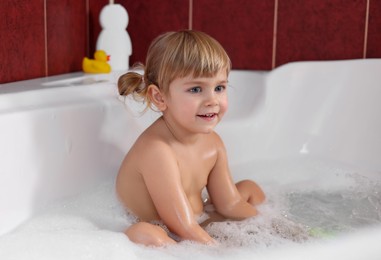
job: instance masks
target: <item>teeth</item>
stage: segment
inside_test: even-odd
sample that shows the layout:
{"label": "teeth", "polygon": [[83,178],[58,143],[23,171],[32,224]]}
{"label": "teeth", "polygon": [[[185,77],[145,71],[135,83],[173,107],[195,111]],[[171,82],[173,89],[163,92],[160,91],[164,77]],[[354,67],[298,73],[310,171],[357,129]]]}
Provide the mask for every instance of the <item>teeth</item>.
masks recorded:
{"label": "teeth", "polygon": [[209,113],[207,114],[203,114],[197,115],[201,117],[206,117],[210,118],[215,116],[217,114],[213,113]]}

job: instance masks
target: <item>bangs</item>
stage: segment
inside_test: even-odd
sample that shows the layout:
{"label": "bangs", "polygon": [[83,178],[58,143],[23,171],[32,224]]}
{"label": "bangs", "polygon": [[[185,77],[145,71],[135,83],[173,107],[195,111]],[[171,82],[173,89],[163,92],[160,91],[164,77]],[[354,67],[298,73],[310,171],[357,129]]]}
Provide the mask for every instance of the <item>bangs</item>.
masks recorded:
{"label": "bangs", "polygon": [[227,54],[221,45],[215,40],[202,32],[184,31],[184,33],[175,35],[172,39],[167,42],[168,45],[163,56],[168,58],[162,58],[162,70],[159,76],[159,80],[165,89],[176,78],[191,75],[196,78],[199,77],[212,77],[222,70],[225,70],[227,75],[229,74],[231,67],[231,63]]}
{"label": "bangs", "polygon": [[209,37],[201,37],[204,35],[197,35],[190,38],[188,34],[184,38],[184,42],[183,51],[180,51],[179,54],[183,53],[183,58],[177,57],[180,64],[178,64],[182,70],[178,72],[183,77],[187,76],[192,73],[194,77],[211,77],[217,74],[219,71],[224,70],[228,73],[230,70],[230,60],[228,56],[225,51],[218,42],[213,39]]}

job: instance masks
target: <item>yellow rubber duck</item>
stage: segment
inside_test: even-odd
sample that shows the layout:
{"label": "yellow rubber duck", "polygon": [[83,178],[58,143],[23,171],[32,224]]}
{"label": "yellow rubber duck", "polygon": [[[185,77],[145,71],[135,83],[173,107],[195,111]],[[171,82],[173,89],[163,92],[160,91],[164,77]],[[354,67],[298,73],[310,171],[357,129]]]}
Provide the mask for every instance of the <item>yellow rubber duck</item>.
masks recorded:
{"label": "yellow rubber duck", "polygon": [[111,67],[107,62],[109,59],[109,57],[104,50],[97,50],[94,54],[94,59],[90,59],[86,57],[84,57],[82,64],[82,68],[84,72],[89,73],[108,73],[111,71]]}

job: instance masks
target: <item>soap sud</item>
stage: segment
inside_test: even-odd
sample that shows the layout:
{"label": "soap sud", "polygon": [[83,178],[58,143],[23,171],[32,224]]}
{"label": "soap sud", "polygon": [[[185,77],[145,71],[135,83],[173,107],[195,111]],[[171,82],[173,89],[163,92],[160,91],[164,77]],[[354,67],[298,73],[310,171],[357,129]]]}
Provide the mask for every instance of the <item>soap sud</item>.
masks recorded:
{"label": "soap sud", "polygon": [[134,222],[134,217],[126,212],[116,197],[113,183],[107,183],[98,187],[89,193],[69,199],[64,200],[46,209],[41,213],[25,223],[13,232],[0,237],[0,259],[136,259],[144,259],[153,257],[165,259],[169,257],[180,258],[189,258],[189,250],[192,250],[192,256],[199,255],[205,257],[221,257],[238,253],[240,249],[245,248],[251,252],[257,252],[267,248],[290,243],[299,243],[307,240],[307,233],[301,226],[285,218],[280,211],[274,210],[271,202],[259,207],[261,212],[260,216],[242,221],[230,221],[210,224],[205,228],[219,243],[215,246],[207,246],[189,241],[183,241],[177,245],[160,248],[149,248],[130,242],[123,232],[129,226]]}
{"label": "soap sud", "polygon": [[309,238],[308,229],[285,218],[277,217],[266,218],[270,216],[266,216],[262,216],[241,221],[235,221],[217,222],[209,224],[206,228],[206,231],[221,244],[224,248],[237,247],[248,247],[253,246],[265,248],[267,247],[274,246],[292,242],[298,242],[296,243],[306,242]]}
{"label": "soap sud", "polygon": [[[105,183],[88,192],[76,197],[63,200],[47,208],[14,231],[0,237],[0,259],[66,259],[147,259],[155,257],[155,259],[184,259],[205,258],[216,259],[264,257],[272,252],[286,248],[301,247],[306,248],[329,238],[317,238],[310,235],[311,228],[317,227],[326,228],[332,228],[332,224],[340,221],[340,219],[330,219],[331,208],[318,200],[327,200],[332,203],[332,196],[338,196],[337,204],[346,203],[356,198],[361,198],[356,202],[358,207],[354,207],[350,218],[369,219],[364,225],[380,223],[380,184],[371,181],[357,174],[350,175],[346,174],[344,178],[355,178],[357,184],[344,191],[334,194],[325,191],[295,190],[281,189],[272,185],[264,187],[267,198],[265,203],[258,207],[260,215],[241,221],[230,221],[210,223],[205,229],[217,241],[217,245],[208,246],[189,241],[183,241],[177,244],[161,248],[146,247],[132,243],[125,235],[123,231],[134,222],[134,217],[126,212],[116,197],[113,182]],[[317,222],[312,217],[316,212],[316,207],[305,207],[308,205],[318,206],[323,214],[316,217],[322,222]],[[361,206],[366,199],[371,209],[365,212]],[[355,228],[360,228],[360,224],[356,222]],[[338,231],[346,229],[341,227],[335,230]]]}
{"label": "soap sud", "polygon": [[292,223],[282,216],[276,218],[269,216],[275,214],[270,205],[261,207],[262,212],[260,216],[243,221],[231,221],[209,224],[206,229],[219,242],[217,246],[205,246],[188,241],[181,242],[177,245],[158,249],[144,247],[130,242],[123,232],[129,226],[134,222],[134,217],[126,212],[116,197],[113,182],[101,185],[87,194],[64,200],[46,209],[41,213],[25,223],[12,233],[0,237],[0,259],[121,259],[148,258],[154,253],[156,258],[159,252],[163,258],[171,257],[186,257],[188,250],[196,251],[207,256],[221,256],[222,252],[228,253],[236,252],[238,248],[254,246],[258,248],[265,248],[294,241],[299,242],[305,239],[305,235],[297,224]]}

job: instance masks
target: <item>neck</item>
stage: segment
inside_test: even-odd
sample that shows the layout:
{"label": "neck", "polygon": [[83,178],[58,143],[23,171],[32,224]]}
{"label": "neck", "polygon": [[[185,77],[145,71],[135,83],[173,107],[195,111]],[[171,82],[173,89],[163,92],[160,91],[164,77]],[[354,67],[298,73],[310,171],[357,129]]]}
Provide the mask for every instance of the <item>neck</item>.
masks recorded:
{"label": "neck", "polygon": [[161,118],[163,121],[166,127],[170,133],[173,138],[178,142],[184,144],[192,144],[196,143],[200,136],[200,134],[191,133],[181,129],[173,127],[173,124],[163,116]]}

